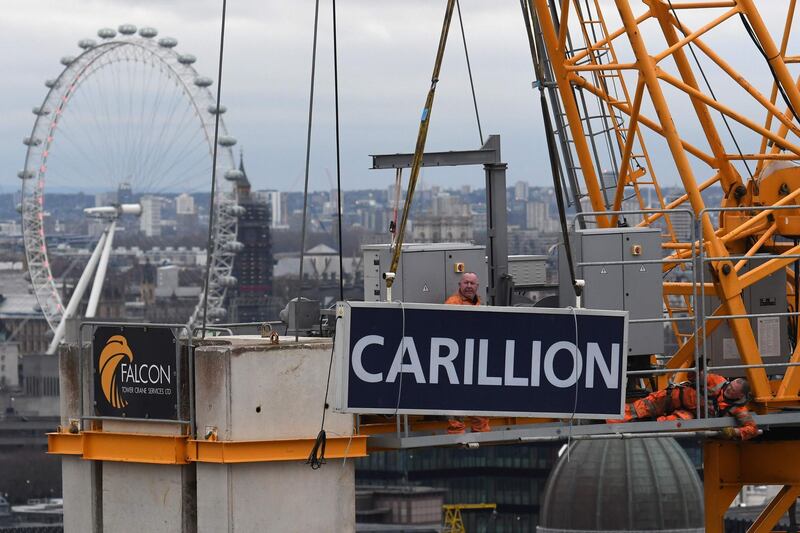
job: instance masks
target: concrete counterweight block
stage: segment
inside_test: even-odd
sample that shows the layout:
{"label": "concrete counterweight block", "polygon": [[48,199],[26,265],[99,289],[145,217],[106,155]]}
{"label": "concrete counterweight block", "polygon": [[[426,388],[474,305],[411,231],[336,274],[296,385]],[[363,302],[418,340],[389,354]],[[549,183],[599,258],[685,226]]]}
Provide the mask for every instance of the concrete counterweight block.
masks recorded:
{"label": "concrete counterweight block", "polygon": [[[314,439],[319,432],[331,351],[331,340],[282,338],[280,344],[274,345],[259,337],[213,338],[195,349],[195,394],[198,439],[215,438],[220,441],[271,441],[291,439]],[[203,532],[248,532],[267,531],[346,532],[355,530],[355,486],[353,460],[330,459],[318,470],[313,470],[302,461],[268,461],[231,464],[197,463],[197,530]],[[353,435],[353,415],[336,414],[329,409],[324,420],[328,438]]]}

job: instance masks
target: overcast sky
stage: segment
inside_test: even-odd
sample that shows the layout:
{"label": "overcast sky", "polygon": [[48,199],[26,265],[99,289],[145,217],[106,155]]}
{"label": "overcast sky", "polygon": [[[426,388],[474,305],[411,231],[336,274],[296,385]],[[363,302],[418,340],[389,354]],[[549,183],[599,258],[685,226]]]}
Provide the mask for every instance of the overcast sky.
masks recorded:
{"label": "overcast sky", "polygon": [[[369,171],[369,154],[412,151],[429,82],[445,3],[423,0],[396,2],[369,0],[342,0],[338,2],[342,164],[343,188],[384,187],[395,179],[391,171]],[[313,0],[229,0],[221,99],[228,108],[225,118],[229,131],[240,141],[250,179],[257,187],[302,191],[309,92],[314,6]],[[161,35],[178,39],[178,52],[196,54],[198,72],[216,79],[221,4],[220,0],[43,0],[17,3],[0,17],[0,42],[4,75],[0,103],[0,144],[1,192],[18,189],[17,170],[23,166],[25,150],[21,142],[33,125],[32,107],[41,103],[46,93],[44,79],[55,78],[61,71],[60,57],[80,52],[76,41],[88,37],[97,39],[97,29],[126,23],[155,26]],[[538,96],[530,87],[533,76],[518,1],[461,0],[484,134],[500,132],[510,181],[523,180],[545,184],[549,178],[539,165],[544,154]],[[437,92],[428,141],[430,150],[471,149],[480,146],[459,32],[454,22]],[[328,171],[335,180],[332,41],[330,1],[321,1],[316,99],[312,145],[311,189],[329,189]],[[483,185],[481,168],[425,171],[426,184],[457,185],[463,183]]]}
{"label": "overcast sky", "polygon": [[[413,151],[420,114],[428,87],[445,4],[444,0],[338,0],[342,162],[343,188],[385,188],[395,179],[391,171],[371,171],[369,154]],[[247,171],[255,187],[302,191],[308,106],[314,8],[313,0],[229,0],[222,91],[228,129],[244,150]],[[40,0],[36,2],[16,2],[0,16],[0,45],[4,75],[0,91],[0,193],[18,190],[16,171],[23,166],[25,150],[21,142],[33,125],[32,107],[41,103],[46,93],[44,79],[55,78],[63,68],[58,59],[79,53],[78,40],[89,37],[97,39],[97,29],[127,23],[157,27],[159,35],[177,38],[179,52],[195,54],[199,73],[216,79],[221,0]],[[504,159],[509,165],[508,183],[523,180],[537,186],[551,182],[537,94],[531,87],[533,74],[518,0],[461,0],[484,134],[501,133]],[[472,149],[479,145],[459,28],[454,19],[434,107],[427,146],[429,150]],[[322,0],[310,189],[328,189],[335,178],[332,44],[330,0]],[[423,173],[424,184],[483,186],[482,169],[463,167],[457,170],[429,169]],[[734,20],[716,41],[733,62],[752,45]],[[769,0],[765,16],[780,15],[782,0]],[[753,83],[767,83],[766,76],[744,72]],[[674,175],[661,180],[675,184]]]}

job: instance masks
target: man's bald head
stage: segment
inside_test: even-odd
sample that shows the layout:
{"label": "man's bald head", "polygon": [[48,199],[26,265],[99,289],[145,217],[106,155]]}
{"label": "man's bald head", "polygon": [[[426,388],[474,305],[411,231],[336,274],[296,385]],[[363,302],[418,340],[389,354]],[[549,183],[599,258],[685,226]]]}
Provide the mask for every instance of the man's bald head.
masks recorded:
{"label": "man's bald head", "polygon": [[463,273],[459,282],[459,293],[464,297],[471,300],[474,299],[478,292],[479,282],[478,276],[473,272],[467,272]]}

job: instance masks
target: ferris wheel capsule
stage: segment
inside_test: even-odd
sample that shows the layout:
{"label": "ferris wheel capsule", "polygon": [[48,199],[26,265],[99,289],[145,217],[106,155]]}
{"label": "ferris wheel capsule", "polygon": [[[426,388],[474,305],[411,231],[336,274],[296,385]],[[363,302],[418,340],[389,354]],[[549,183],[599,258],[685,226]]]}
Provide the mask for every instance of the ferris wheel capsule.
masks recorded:
{"label": "ferris wheel capsule", "polygon": [[41,139],[34,137],[27,137],[23,138],[23,144],[27,146],[38,146],[42,143]]}
{"label": "ferris wheel capsule", "polygon": [[100,38],[105,39],[113,39],[117,34],[116,30],[115,30],[111,28],[102,28],[98,30],[97,34]]}
{"label": "ferris wheel capsule", "polygon": [[230,181],[235,181],[240,180],[244,178],[244,172],[238,169],[228,169],[224,174],[224,178]]}
{"label": "ferris wheel capsule", "polygon": [[190,54],[182,54],[178,56],[178,62],[185,65],[190,65],[196,62],[196,58],[194,55]]}
{"label": "ferris wheel capsule", "polygon": [[45,85],[46,87],[51,89],[59,87],[60,85],[57,79],[49,79],[45,81]]}
{"label": "ferris wheel capsule", "polygon": [[194,80],[194,84],[199,87],[203,87],[203,88],[211,86],[213,84],[213,80],[207,77],[206,77],[200,76],[202,77],[199,77]]}
{"label": "ferris wheel capsule", "polygon": [[34,175],[33,171],[25,169],[17,171],[17,176],[21,179],[30,179],[34,177]]}
{"label": "ferris wheel capsule", "polygon": [[225,287],[234,287],[237,283],[238,281],[236,277],[232,276],[221,276],[219,279],[220,286],[221,285]]}
{"label": "ferris wheel capsule", "polygon": [[78,41],[78,46],[84,50],[92,48],[96,46],[97,44],[95,40],[91,39],[80,39],[82,40]]}
{"label": "ferris wheel capsule", "polygon": [[177,40],[171,37],[166,37],[159,39],[158,43],[160,47],[169,48],[173,48],[177,46],[178,42]]}
{"label": "ferris wheel capsule", "polygon": [[244,244],[238,241],[230,241],[225,243],[224,243],[223,247],[226,251],[231,252],[238,253],[244,249]]}
{"label": "ferris wheel capsule", "polygon": [[209,318],[216,319],[224,319],[227,315],[227,310],[222,307],[214,307],[208,309],[207,314]]}
{"label": "ferris wheel capsule", "polygon": [[234,146],[237,142],[236,138],[235,138],[231,136],[227,136],[223,135],[218,138],[218,144],[221,146],[226,147],[230,147]]}
{"label": "ferris wheel capsule", "polygon": [[[23,207],[21,203],[17,203],[16,206],[16,210],[18,213],[22,213],[23,209]],[[27,272],[26,273],[27,275]]]}
{"label": "ferris wheel capsule", "polygon": [[216,105],[212,105],[207,108],[207,109],[209,113],[213,115],[220,114],[224,114],[227,110],[226,106],[222,105],[221,104],[218,108]]}
{"label": "ferris wheel capsule", "polygon": [[132,35],[136,33],[137,29],[138,28],[134,25],[130,24],[123,24],[118,27],[118,29],[119,33],[125,35]]}
{"label": "ferris wheel capsule", "polygon": [[40,106],[37,106],[32,109],[33,114],[37,115],[38,116],[45,116],[47,115],[51,112],[48,108]]}
{"label": "ferris wheel capsule", "polygon": [[60,63],[65,66],[68,66],[74,62],[76,58],[75,56],[64,56],[60,59]]}
{"label": "ferris wheel capsule", "polygon": [[243,216],[246,212],[246,208],[240,205],[231,205],[226,208],[226,212],[232,216],[237,217]]}
{"label": "ferris wheel capsule", "polygon": [[155,37],[158,33],[156,29],[151,27],[143,27],[139,29],[139,35],[144,38],[151,38]]}

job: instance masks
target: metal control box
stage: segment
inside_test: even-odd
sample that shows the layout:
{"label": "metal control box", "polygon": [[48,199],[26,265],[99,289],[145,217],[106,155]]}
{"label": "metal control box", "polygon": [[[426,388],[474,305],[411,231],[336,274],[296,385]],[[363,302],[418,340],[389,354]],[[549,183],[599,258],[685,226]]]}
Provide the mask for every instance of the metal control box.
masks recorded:
{"label": "metal control box", "polygon": [[[769,315],[788,312],[786,293],[787,278],[785,269],[781,269],[750,286],[743,289],[742,294],[743,301],[748,314],[761,315]],[[788,323],[788,316],[757,316],[749,318],[761,356],[764,363],[770,364],[787,362],[790,354]],[[742,364],[737,345],[727,321],[722,321],[712,333],[705,344],[707,357],[710,358],[713,366],[722,366]],[[712,296],[706,296],[704,313],[708,318],[719,305],[719,300]],[[739,273],[741,275],[767,261],[755,258],[748,261]],[[715,372],[728,377],[745,375],[742,368],[732,370],[719,370]],[[784,374],[786,367],[767,367],[767,375]],[[707,320],[705,325],[710,326],[714,320]]]}
{"label": "metal control box", "polygon": [[[409,243],[403,245],[400,260],[392,290],[392,299],[407,302],[441,304],[450,295],[457,291],[462,272],[475,272],[479,278],[479,294],[482,301],[486,301],[487,272],[486,247],[469,244],[455,243]],[[362,246],[364,262],[364,301],[386,301],[386,286],[383,274],[388,271],[391,263],[391,251],[388,243]]]}
{"label": "metal control box", "polygon": [[[570,237],[577,278],[585,280],[582,302],[583,307],[591,309],[625,310],[629,312],[628,355],[647,355],[664,353],[664,324],[660,322],[636,323],[636,319],[659,319],[663,316],[662,271],[661,264],[656,262],[662,258],[660,229],[655,228],[612,228],[580,230],[573,232]],[[575,306],[576,301],[570,278],[569,269],[563,245],[559,249],[559,306]]]}
{"label": "metal control box", "polygon": [[514,286],[518,288],[540,287],[547,284],[546,265],[547,267],[547,256],[543,255],[510,255],[508,258],[508,272],[512,277],[514,282]]}

